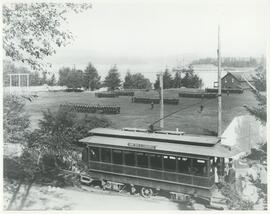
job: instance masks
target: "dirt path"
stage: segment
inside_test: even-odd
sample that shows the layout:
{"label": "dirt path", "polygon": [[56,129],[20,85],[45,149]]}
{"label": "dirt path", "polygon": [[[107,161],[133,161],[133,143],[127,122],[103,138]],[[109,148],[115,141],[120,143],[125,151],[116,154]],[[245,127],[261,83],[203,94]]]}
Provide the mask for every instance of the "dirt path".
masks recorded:
{"label": "dirt path", "polygon": [[[32,187],[24,210],[189,210],[194,208],[188,207],[184,204],[178,203],[173,202],[168,199],[164,197],[158,196],[147,199],[142,197],[138,195],[132,196],[127,193],[118,193],[110,191],[104,191],[90,187],[85,186],[81,189],[75,188],[59,188],[44,186],[36,186],[38,185]],[[7,207],[8,200],[12,196],[6,192],[4,194],[5,202],[4,207]],[[198,205],[197,208],[199,209],[203,209],[203,206]],[[24,190],[24,188],[21,188],[21,194]],[[16,203],[13,209],[16,210]],[[17,205],[20,204],[18,200]]]}

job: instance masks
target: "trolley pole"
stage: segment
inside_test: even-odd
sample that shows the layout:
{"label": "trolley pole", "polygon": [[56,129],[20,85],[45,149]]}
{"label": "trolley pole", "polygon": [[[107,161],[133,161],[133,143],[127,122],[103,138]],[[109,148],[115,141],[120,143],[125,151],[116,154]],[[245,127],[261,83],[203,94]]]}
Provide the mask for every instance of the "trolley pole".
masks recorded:
{"label": "trolley pole", "polygon": [[163,95],[163,73],[161,72],[159,76],[160,80],[160,120],[161,118],[160,122],[160,128],[163,129],[164,127],[164,120],[162,118],[164,118],[164,110]]}
{"label": "trolley pole", "polygon": [[218,137],[221,137],[222,131],[222,101],[221,84],[221,58],[220,41],[220,26],[218,26],[218,48],[217,52],[218,58]]}

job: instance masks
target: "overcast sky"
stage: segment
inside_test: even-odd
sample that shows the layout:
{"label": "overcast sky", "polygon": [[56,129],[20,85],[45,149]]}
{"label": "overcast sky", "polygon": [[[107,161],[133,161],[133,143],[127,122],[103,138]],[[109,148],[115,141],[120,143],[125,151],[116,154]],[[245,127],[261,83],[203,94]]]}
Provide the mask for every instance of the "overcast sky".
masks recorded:
{"label": "overcast sky", "polygon": [[[177,65],[184,55],[186,61],[190,56],[194,57],[216,57],[218,23],[221,27],[222,56],[254,56],[259,57],[265,53],[266,39],[267,14],[267,8],[269,8],[269,0],[263,0],[154,0],[92,0],[93,8],[88,11],[81,14],[71,14],[68,16],[69,22],[69,29],[75,34],[76,38],[72,45],[57,51],[57,54],[49,59],[53,64],[53,68],[57,69],[62,66],[71,66],[74,64],[79,68],[83,68],[90,61],[102,71],[102,76],[113,64],[117,64],[120,70],[124,70],[131,69],[132,72],[136,66],[138,72],[157,72],[157,66],[173,66]],[[143,70],[140,70],[140,66],[144,66]]]}

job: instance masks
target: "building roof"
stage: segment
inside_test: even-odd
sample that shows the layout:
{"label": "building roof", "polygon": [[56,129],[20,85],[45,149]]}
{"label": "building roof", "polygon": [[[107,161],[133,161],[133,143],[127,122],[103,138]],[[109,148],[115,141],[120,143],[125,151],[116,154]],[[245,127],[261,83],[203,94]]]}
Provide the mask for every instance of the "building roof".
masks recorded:
{"label": "building roof", "polygon": [[198,155],[210,157],[223,157],[227,158],[232,157],[240,153],[240,150],[236,147],[231,148],[218,143],[213,146],[209,147],[205,146],[191,145],[172,143],[161,142],[145,140],[132,139],[101,136],[95,136],[95,135],[80,140],[80,141],[87,144],[91,144],[105,146],[112,146],[132,149],[140,149],[158,152],[158,151],[163,152],[173,153],[177,153],[189,155]]}
{"label": "building roof", "polygon": [[180,144],[195,145],[212,146],[219,142],[221,140],[220,139],[214,136],[198,135],[174,135],[159,133],[147,133],[130,131],[126,131],[117,129],[103,128],[95,128],[90,131],[91,134],[95,136],[113,137],[118,139],[121,138],[140,140],[150,141],[163,142],[167,144],[170,143]]}
{"label": "building roof", "polygon": [[236,72],[228,72],[228,74],[230,74],[234,76],[237,80],[242,81],[247,81],[245,80],[249,81],[253,81],[252,77],[256,76],[255,75],[255,72],[254,71],[244,72],[240,72],[234,71]]}

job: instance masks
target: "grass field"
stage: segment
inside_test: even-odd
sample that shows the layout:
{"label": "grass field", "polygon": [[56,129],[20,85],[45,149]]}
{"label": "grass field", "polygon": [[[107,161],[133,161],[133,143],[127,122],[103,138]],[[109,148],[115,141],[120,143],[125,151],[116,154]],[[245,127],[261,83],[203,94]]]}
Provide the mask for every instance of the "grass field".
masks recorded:
{"label": "grass field", "polygon": [[[42,118],[42,111],[43,111],[49,108],[53,111],[57,111],[60,104],[67,103],[102,104],[115,104],[121,106],[121,113],[114,115],[97,115],[109,118],[112,122],[112,127],[117,128],[129,127],[146,128],[153,122],[159,119],[160,111],[160,107],[157,103],[151,111],[149,104],[131,103],[131,97],[107,98],[96,98],[93,93],[89,93],[85,92],[81,93],[65,92],[40,92],[38,95],[33,101],[26,104],[26,109],[30,116],[32,128],[37,128],[38,120]],[[203,101],[204,105],[204,109],[202,113],[199,112],[200,108],[200,103],[194,106],[186,109],[166,118],[164,122],[165,130],[175,130],[176,128],[187,133],[198,134],[209,134],[209,131],[217,131],[217,99],[206,99]],[[258,103],[251,92],[247,91],[242,94],[231,94],[228,96],[223,93],[223,130],[227,127],[234,117],[242,115],[248,114],[243,106],[244,105],[253,106]],[[201,101],[200,99],[192,98],[179,98],[179,105],[165,105],[165,115]],[[155,124],[158,128],[159,123]]]}

